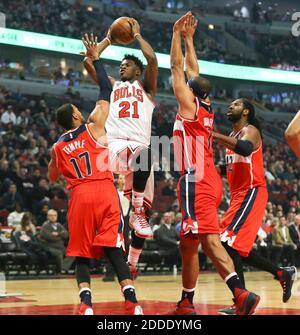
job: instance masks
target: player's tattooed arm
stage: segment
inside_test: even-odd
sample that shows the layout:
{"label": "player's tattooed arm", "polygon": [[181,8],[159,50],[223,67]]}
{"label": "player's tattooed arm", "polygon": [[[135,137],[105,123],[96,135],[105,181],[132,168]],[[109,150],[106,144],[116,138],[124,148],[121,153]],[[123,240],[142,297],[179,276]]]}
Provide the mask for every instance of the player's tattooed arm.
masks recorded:
{"label": "player's tattooed arm", "polygon": [[153,49],[149,43],[141,36],[140,27],[137,21],[132,18],[131,20],[132,28],[132,32],[135,39],[139,44],[142,52],[147,61],[147,65],[145,70],[144,81],[144,85],[145,91],[153,97],[155,96],[157,89],[158,66],[157,58]]}
{"label": "player's tattooed arm", "polygon": [[57,166],[57,160],[54,145],[51,150],[51,159],[48,165],[48,177],[50,180],[50,181],[54,182],[58,180],[61,174]]}
{"label": "player's tattooed arm", "polygon": [[193,37],[197,27],[198,21],[193,15],[192,15],[187,18],[187,19],[185,23],[185,29],[182,34],[184,38],[185,46],[185,63],[186,73],[188,80],[194,77],[199,75],[199,67],[196,53],[194,45]]}
{"label": "player's tattooed arm", "polygon": [[298,111],[298,112],[290,123],[288,127],[285,132],[285,138],[290,147],[298,158],[300,158],[300,111]]}

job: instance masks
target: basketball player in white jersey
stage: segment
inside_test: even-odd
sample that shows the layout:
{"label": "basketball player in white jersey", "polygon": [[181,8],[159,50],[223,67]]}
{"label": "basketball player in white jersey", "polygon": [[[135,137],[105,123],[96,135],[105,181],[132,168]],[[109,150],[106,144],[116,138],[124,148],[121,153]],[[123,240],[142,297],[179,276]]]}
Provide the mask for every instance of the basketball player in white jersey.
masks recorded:
{"label": "basketball player in white jersey", "polygon": [[[137,274],[137,263],[143,247],[145,239],[154,236],[146,217],[145,210],[150,209],[152,204],[154,188],[154,179],[151,170],[152,165],[150,144],[152,116],[155,105],[153,101],[157,88],[158,65],[154,51],[148,42],[141,36],[139,23],[131,18],[133,37],[139,44],[147,63],[144,73],[144,79],[142,83],[141,79],[143,68],[143,64],[138,58],[132,55],[125,55],[120,65],[120,81],[110,78],[113,86],[110,101],[110,109],[108,118],[106,122],[106,127],[112,171],[126,175],[124,195],[128,197],[132,202],[133,209],[129,223],[133,229],[132,238],[132,243],[129,249],[128,262],[134,279]],[[107,35],[98,45],[99,56],[113,41],[109,30]],[[92,77],[93,71],[88,70]]]}

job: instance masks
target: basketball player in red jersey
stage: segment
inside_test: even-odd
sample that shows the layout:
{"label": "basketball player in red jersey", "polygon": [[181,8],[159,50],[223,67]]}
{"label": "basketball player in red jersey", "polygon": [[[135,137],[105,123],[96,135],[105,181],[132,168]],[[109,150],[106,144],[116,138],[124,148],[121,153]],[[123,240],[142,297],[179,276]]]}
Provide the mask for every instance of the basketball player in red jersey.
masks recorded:
{"label": "basketball player in red jersey", "polygon": [[[181,300],[177,303],[175,314],[195,314],[193,303],[193,298],[199,270],[198,247],[201,242],[204,251],[214,264],[217,270],[232,292],[237,305],[237,314],[252,314],[260,298],[256,295],[244,289],[234,269],[233,263],[220,241],[217,208],[221,199],[222,189],[221,180],[214,165],[210,134],[213,128],[214,116],[208,96],[210,88],[210,82],[199,75],[198,64],[193,42],[193,36],[198,22],[189,11],[173,25],[173,35],[171,49],[171,68],[174,92],[179,105],[174,128],[174,147],[177,160],[182,175],[179,181],[177,191],[183,216],[180,238],[180,244],[182,259],[182,281],[183,287]],[[185,57],[186,73],[189,80],[186,85],[184,73],[184,60],[181,48],[181,34],[185,35]]]}
{"label": "basketball player in red jersey", "polygon": [[[68,225],[70,237],[67,249],[67,256],[76,256],[76,277],[80,292],[81,304],[79,314],[93,315],[91,296],[89,266],[89,258],[100,258],[103,254],[108,258],[117,274],[125,299],[126,314],[143,314],[142,309],[137,302],[129,268],[125,261],[122,249],[124,245],[123,232],[123,223],[117,191],[114,185],[112,173],[109,169],[108,158],[108,149],[105,134],[105,124],[109,110],[109,99],[111,91],[111,84],[99,60],[95,60],[94,65],[97,72],[97,77],[100,88],[100,94],[94,110],[89,118],[90,122],[85,123],[82,115],[75,105],[65,104],[56,110],[57,122],[68,131],[63,134],[52,148],[52,158],[49,164],[49,178],[55,182],[61,174],[67,179],[70,196],[68,211]],[[86,34],[83,40],[89,55],[97,59],[97,39],[91,35],[90,40]]]}
{"label": "basketball player in red jersey", "polygon": [[[225,248],[233,260],[237,273],[245,289],[245,282],[243,272],[243,262],[269,272],[279,281],[283,289],[283,302],[287,302],[291,295],[292,286],[297,274],[296,267],[291,267],[281,268],[262,257],[257,253],[251,250],[259,229],[262,223],[268,198],[268,194],[265,181],[261,130],[259,122],[255,116],[255,110],[251,102],[246,99],[241,98],[232,102],[227,113],[228,119],[233,123],[233,130],[229,137],[218,133],[212,132],[212,136],[226,147],[226,165],[227,177],[231,194],[230,205],[221,223],[221,240]],[[234,305],[219,312],[223,314],[235,314],[236,310],[236,306]]]}
{"label": "basketball player in red jersey", "polygon": [[288,127],[285,132],[285,137],[287,142],[299,160],[300,158],[300,109],[298,112],[290,123]]}
{"label": "basketball player in red jersey", "polygon": [[[140,46],[142,52],[147,61],[147,65],[144,71],[144,79],[142,83],[143,64],[138,58],[132,55],[125,55],[120,65],[120,80],[111,79],[113,87],[110,102],[110,112],[105,126],[107,133],[108,143],[113,172],[126,175],[124,195],[132,202],[133,210],[130,217],[129,223],[132,228],[132,240],[128,255],[128,262],[133,278],[137,277],[137,264],[144,245],[145,238],[151,238],[153,234],[145,214],[146,210],[151,208],[154,190],[154,179],[152,170],[151,147],[150,149],[152,116],[155,106],[153,101],[157,88],[158,65],[155,54],[151,46],[141,35],[140,26],[136,20],[131,19],[133,36]],[[109,31],[98,47],[99,56],[113,41]],[[139,166],[142,161],[146,162],[143,167]]]}

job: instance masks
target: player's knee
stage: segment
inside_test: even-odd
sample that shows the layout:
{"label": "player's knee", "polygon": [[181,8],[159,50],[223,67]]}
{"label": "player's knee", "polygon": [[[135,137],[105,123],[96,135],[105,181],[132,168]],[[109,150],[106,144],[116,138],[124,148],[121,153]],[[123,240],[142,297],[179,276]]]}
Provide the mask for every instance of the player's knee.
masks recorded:
{"label": "player's knee", "polygon": [[104,253],[111,263],[118,277],[119,282],[120,282],[126,279],[131,279],[131,277],[129,269],[127,264],[126,263],[123,252],[122,252],[121,248],[109,247],[104,247]]}
{"label": "player's knee", "polygon": [[205,239],[204,248],[207,250],[213,251],[218,249],[222,248],[222,247],[219,236],[216,234],[207,234],[206,236],[205,234]]}
{"label": "player's knee", "polygon": [[145,239],[143,238],[138,237],[134,232],[135,231],[132,231],[131,236],[132,237],[131,246],[136,249],[143,249],[145,243]]}
{"label": "player's knee", "polygon": [[147,147],[142,147],[144,148],[140,148],[136,155],[133,156],[131,160],[131,164],[134,171],[136,172],[140,171],[145,172],[150,172],[152,164],[152,153],[151,148]]}

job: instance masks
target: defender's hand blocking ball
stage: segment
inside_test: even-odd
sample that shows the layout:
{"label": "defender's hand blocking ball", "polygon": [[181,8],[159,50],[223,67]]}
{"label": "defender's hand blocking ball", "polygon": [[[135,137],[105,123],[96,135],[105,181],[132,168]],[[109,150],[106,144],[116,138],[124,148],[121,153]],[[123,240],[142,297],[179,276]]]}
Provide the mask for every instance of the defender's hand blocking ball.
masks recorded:
{"label": "defender's hand blocking ball", "polygon": [[128,17],[120,17],[113,22],[109,30],[111,38],[113,43],[122,44],[126,45],[134,41],[134,34],[132,28],[132,19]]}

